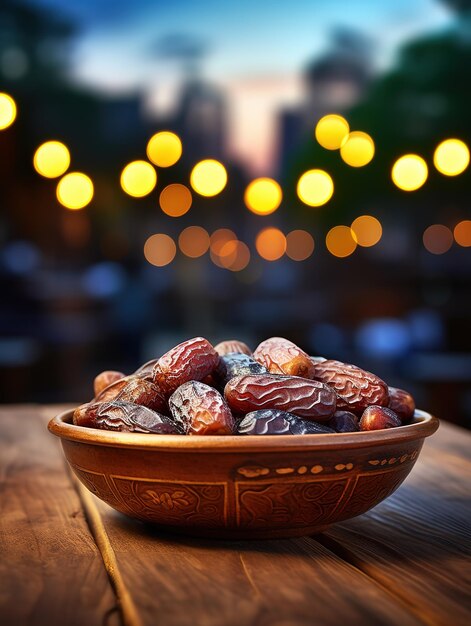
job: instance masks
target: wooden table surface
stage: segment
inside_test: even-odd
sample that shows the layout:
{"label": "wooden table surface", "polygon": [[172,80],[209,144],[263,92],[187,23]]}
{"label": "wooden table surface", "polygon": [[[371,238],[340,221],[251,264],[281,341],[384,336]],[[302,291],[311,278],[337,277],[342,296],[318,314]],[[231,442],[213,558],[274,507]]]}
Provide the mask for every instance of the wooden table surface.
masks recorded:
{"label": "wooden table surface", "polygon": [[164,535],[118,513],[89,494],[69,473],[58,441],[45,430],[48,419],[66,407],[4,406],[0,411],[0,618],[1,626],[43,625],[172,626],[248,626],[427,625],[459,626],[471,623],[471,434],[444,422],[435,436],[427,440],[412,473],[395,494],[367,514],[337,525],[319,536],[298,539],[244,542],[208,541]]}

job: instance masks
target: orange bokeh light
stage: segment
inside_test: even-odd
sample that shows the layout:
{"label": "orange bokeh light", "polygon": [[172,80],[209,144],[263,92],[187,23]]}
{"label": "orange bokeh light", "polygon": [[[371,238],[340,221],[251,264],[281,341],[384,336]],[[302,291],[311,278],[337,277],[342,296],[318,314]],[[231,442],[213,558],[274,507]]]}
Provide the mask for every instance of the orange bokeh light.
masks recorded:
{"label": "orange bokeh light", "polygon": [[471,220],[463,220],[456,225],[454,229],[454,238],[457,244],[463,247],[471,247]]}
{"label": "orange bokeh light", "polygon": [[153,235],[148,238],[144,245],[144,255],[147,261],[151,264],[159,267],[167,265],[172,262],[176,254],[176,245],[172,238],[165,234],[159,233]]}
{"label": "orange bokeh light", "polygon": [[208,251],[210,244],[210,238],[208,232],[203,228],[199,226],[190,226],[181,231],[178,241],[181,252],[191,258],[197,258],[203,255]]}
{"label": "orange bokeh light", "polygon": [[451,247],[453,243],[453,235],[450,229],[442,224],[435,224],[428,227],[423,234],[423,243],[428,252],[437,255],[445,254]]}
{"label": "orange bokeh light", "polygon": [[352,223],[351,228],[354,234],[354,237],[359,245],[363,247],[369,247],[373,246],[379,242],[382,236],[382,227],[380,221],[375,217],[368,215],[363,215],[356,218]]}
{"label": "orange bokeh light", "polygon": [[311,256],[314,250],[315,245],[313,237],[309,232],[302,230],[292,230],[286,237],[286,253],[289,258],[296,261],[301,261],[305,260]]}
{"label": "orange bokeh light", "polygon": [[188,212],[192,204],[192,195],[190,190],[183,184],[170,184],[164,188],[160,194],[159,201],[162,211],[167,215],[174,217],[180,217]]}
{"label": "orange bokeh light", "polygon": [[286,238],[282,232],[278,229],[273,227],[269,227],[260,231],[257,236],[255,245],[258,253],[263,259],[270,261],[275,261],[282,257],[286,250],[287,243],[286,242]]}
{"label": "orange bokeh light", "polygon": [[350,227],[341,225],[332,228],[326,235],[326,246],[329,252],[334,256],[340,258],[344,258],[350,255],[355,251],[357,244],[355,236]]}

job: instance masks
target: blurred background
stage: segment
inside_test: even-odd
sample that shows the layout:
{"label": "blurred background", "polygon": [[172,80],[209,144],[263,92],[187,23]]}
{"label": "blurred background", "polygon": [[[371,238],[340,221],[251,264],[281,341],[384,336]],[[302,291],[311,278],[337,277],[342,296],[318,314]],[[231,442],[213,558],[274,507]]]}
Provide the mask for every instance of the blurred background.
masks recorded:
{"label": "blurred background", "polygon": [[81,402],[90,398],[93,378],[102,369],[132,370],[186,338],[200,334],[215,342],[236,336],[252,346],[271,335],[287,336],[311,353],[356,363],[415,394],[418,405],[456,423],[471,427],[471,187],[468,148],[471,142],[471,2],[467,0],[328,0],[294,0],[290,3],[252,2],[116,0],[2,0],[0,11],[0,402]]}

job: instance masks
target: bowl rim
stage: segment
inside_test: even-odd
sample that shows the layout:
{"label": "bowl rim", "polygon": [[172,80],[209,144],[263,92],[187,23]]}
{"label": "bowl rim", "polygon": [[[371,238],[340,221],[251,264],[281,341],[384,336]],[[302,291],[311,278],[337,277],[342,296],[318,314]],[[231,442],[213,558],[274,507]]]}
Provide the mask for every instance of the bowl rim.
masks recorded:
{"label": "bowl rim", "polygon": [[192,436],[127,433],[102,430],[79,426],[72,424],[73,409],[69,409],[53,417],[48,424],[49,431],[58,437],[72,442],[119,448],[131,448],[137,450],[160,450],[178,452],[205,452],[264,451],[320,449],[324,450],[360,448],[400,443],[421,439],[431,435],[439,428],[439,419],[429,413],[416,409],[412,423],[391,429],[364,432],[297,435],[268,435]]}

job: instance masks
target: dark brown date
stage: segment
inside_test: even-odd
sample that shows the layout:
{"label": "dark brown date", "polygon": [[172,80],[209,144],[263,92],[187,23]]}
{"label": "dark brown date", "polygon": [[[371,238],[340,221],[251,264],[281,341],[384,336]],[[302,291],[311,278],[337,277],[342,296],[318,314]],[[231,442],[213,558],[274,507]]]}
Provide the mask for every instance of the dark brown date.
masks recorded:
{"label": "dark brown date", "polygon": [[260,343],[253,354],[253,358],[263,365],[271,373],[312,378],[314,371],[314,365],[311,359],[303,350],[287,339],[279,337],[273,337]]}
{"label": "dark brown date", "polygon": [[153,369],[153,373],[154,381],[167,397],[171,395],[178,387],[191,380],[201,381],[205,377],[213,372],[219,361],[219,356],[210,343],[205,339],[201,337],[197,337],[186,341],[178,345],[163,355],[158,361]]}
{"label": "dark brown date", "polygon": [[275,409],[264,409],[251,412],[246,415],[239,424],[237,431],[239,435],[298,435],[331,433],[335,432],[332,428],[315,422],[306,420],[287,412]]}
{"label": "dark brown date", "polygon": [[325,422],[336,410],[336,395],[333,389],[320,382],[296,377],[271,375],[253,375],[239,376],[232,379],[227,383],[224,393],[230,408],[236,413],[246,413],[265,408],[278,409],[295,414],[303,418]]}
{"label": "dark brown date", "polygon": [[154,378],[154,369],[159,359],[152,359],[139,367],[133,374],[140,377],[152,382]]}
{"label": "dark brown date", "polygon": [[269,374],[268,370],[262,365],[251,357],[245,354],[237,353],[231,353],[220,357],[218,366],[215,371],[216,376],[222,389],[228,381],[236,376],[247,375]]}
{"label": "dark brown date", "polygon": [[387,407],[375,406],[368,406],[362,414],[359,424],[361,431],[366,431],[386,429],[401,426],[401,421],[394,411]]}
{"label": "dark brown date", "polygon": [[183,434],[170,418],[146,407],[128,402],[115,401],[85,404],[75,409],[73,420],[75,425],[92,428],[123,432],[149,433],[160,434]]}
{"label": "dark brown date", "polygon": [[117,371],[108,370],[102,372],[95,377],[94,382],[94,395],[96,396],[108,386],[113,383],[125,377],[124,373]]}
{"label": "dark brown date", "polygon": [[113,401],[130,402],[139,405],[145,406],[153,410],[166,412],[167,407],[167,403],[165,398],[158,387],[153,383],[136,375],[132,375],[119,380],[105,388],[95,399],[95,402],[106,402]]}
{"label": "dark brown date", "polygon": [[217,353],[221,356],[232,353],[236,353],[245,354],[251,357],[252,353],[250,348],[245,343],[238,340],[232,339],[234,340],[228,340],[218,343],[214,348]]}
{"label": "dark brown date", "polygon": [[184,433],[190,435],[228,435],[233,434],[235,426],[233,417],[229,408],[221,394],[216,389],[197,381],[189,381],[180,386],[171,396],[169,400],[169,407],[174,420]]}
{"label": "dark brown date", "polygon": [[340,410],[335,412],[328,422],[329,427],[333,429],[334,431],[342,433],[349,432],[354,432],[359,431],[359,418],[354,414],[348,411]]}
{"label": "dark brown date", "polygon": [[415,410],[415,401],[411,394],[404,390],[393,387],[389,387],[389,408],[393,410],[396,413],[403,423],[409,422],[413,417]]}
{"label": "dark brown date", "polygon": [[344,409],[357,413],[361,412],[369,405],[387,406],[389,401],[388,388],[385,382],[375,375],[354,365],[344,363],[334,360],[328,360],[320,362],[315,362],[313,378],[332,387],[338,395],[337,408]]}

